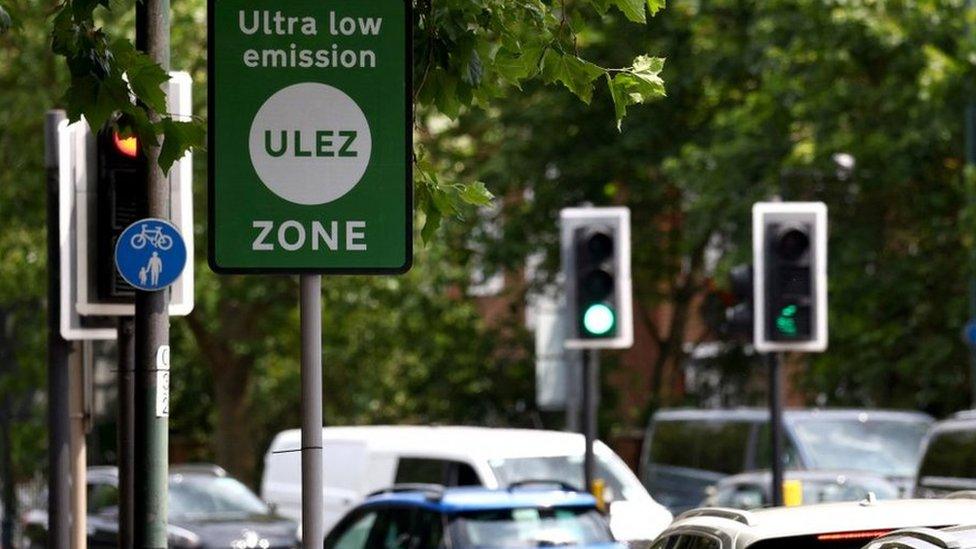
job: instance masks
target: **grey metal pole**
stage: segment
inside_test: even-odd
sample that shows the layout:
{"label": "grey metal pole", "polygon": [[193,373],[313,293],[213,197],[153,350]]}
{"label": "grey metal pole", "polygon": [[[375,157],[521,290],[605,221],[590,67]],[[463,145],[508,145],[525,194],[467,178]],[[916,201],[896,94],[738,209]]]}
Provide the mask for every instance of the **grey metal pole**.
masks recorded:
{"label": "grey metal pole", "polygon": [[583,431],[585,441],[584,462],[584,474],[585,490],[591,493],[594,489],[594,481],[596,477],[595,466],[595,458],[593,450],[594,442],[597,437],[597,417],[599,382],[599,350],[595,349],[584,350],[586,356],[583,362],[583,371],[582,375],[583,387],[582,393],[583,399],[582,405],[584,414]]}
{"label": "grey metal pole", "polygon": [[71,415],[70,442],[71,464],[71,496],[70,549],[85,549],[87,545],[87,469],[87,453],[85,435],[85,393],[83,343],[79,341],[69,359],[70,391],[70,400],[69,407]]}
{"label": "grey metal pole", "polygon": [[300,275],[301,371],[302,397],[301,402],[302,425],[301,430],[302,504],[302,538],[304,547],[322,547],[324,539],[323,494],[323,451],[322,432],[323,428],[322,405],[322,358],[321,275]]}
{"label": "grey metal pole", "polygon": [[784,466],[783,455],[783,435],[782,380],[780,361],[777,353],[768,353],[764,355],[768,365],[769,375],[769,389],[771,449],[772,502],[774,506],[783,506],[783,470]]}
{"label": "grey metal pole", "polygon": [[[970,171],[976,169],[976,86],[970,81],[967,93],[969,100],[965,108],[965,152],[966,164]],[[970,274],[969,287],[969,322],[976,321],[976,248],[970,254],[968,265]],[[970,364],[971,402],[972,407],[976,409],[976,345],[969,341]],[[970,190],[968,198],[968,204],[971,209],[976,207],[976,195]],[[974,8],[974,0],[968,0],[966,6],[968,12]],[[967,25],[967,34],[972,35],[973,31],[971,25]],[[964,12],[963,17],[965,21],[969,21],[969,14]],[[968,184],[967,189],[972,189]]]}
{"label": "grey metal pole", "polygon": [[47,352],[48,351],[48,538],[49,547],[64,548],[69,547],[70,471],[69,435],[70,429],[68,358],[71,346],[60,335],[60,276],[59,215],[59,154],[57,126],[66,117],[63,110],[51,110],[45,114],[45,158],[47,193],[47,250],[48,290],[47,298],[48,330]]}
{"label": "grey metal pole", "polygon": [[117,331],[117,387],[118,391],[117,414],[117,460],[119,479],[118,489],[119,499],[119,547],[133,547],[134,497],[134,385],[135,340],[134,335],[134,322],[132,317],[119,317]]}
{"label": "grey metal pole", "polygon": [[[168,415],[157,413],[156,405],[158,382],[157,362],[162,352],[168,356],[169,344],[169,319],[168,315],[169,289],[153,292],[137,291],[135,301],[135,321],[136,351],[135,376],[134,525],[133,532],[135,547],[164,549],[167,545],[168,439]],[[143,51],[166,72],[170,67],[169,0],[146,0],[136,3],[136,47]],[[155,218],[170,219],[170,184],[157,164],[161,147],[142,147],[147,159],[147,177],[148,215]],[[151,113],[151,120],[155,122],[160,119],[159,113]]]}

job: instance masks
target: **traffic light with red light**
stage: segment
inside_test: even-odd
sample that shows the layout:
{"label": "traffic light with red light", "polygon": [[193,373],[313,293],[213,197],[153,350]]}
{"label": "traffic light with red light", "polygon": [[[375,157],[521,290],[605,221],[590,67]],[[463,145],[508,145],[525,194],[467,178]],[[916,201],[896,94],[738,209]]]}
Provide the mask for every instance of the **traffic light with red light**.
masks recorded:
{"label": "traffic light with red light", "polygon": [[823,351],[827,344],[826,268],[827,236],[826,221],[827,211],[824,203],[758,203],[753,208],[755,273],[754,292],[756,302],[754,323],[756,348],[761,352],[793,350],[798,351]]}
{"label": "traffic light with red light", "polygon": [[147,205],[146,180],[147,161],[136,136],[123,136],[115,126],[109,124],[96,135],[96,158],[97,210],[95,222],[96,239],[94,253],[96,260],[96,289],[99,299],[105,302],[131,303],[135,290],[121,278],[114,266],[114,252],[116,241],[123,230],[131,223],[146,216],[148,209]]}

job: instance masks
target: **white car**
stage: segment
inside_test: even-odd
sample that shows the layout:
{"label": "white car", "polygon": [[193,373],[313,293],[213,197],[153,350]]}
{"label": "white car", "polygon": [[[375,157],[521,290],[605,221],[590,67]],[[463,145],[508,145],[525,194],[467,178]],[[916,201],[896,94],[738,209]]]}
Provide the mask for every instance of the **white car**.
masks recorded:
{"label": "white car", "polygon": [[[324,522],[327,531],[347,512],[371,493],[397,484],[422,483],[450,486],[483,486],[489,488],[504,488],[528,481],[556,481],[583,488],[583,435],[555,431],[436,426],[364,426],[360,427],[328,427],[323,429],[324,457]],[[613,533],[619,540],[652,540],[671,522],[672,514],[653,500],[637,478],[617,455],[603,443],[597,442],[594,447],[598,477],[606,481],[605,497],[610,503],[610,522]],[[267,452],[261,488],[262,497],[286,517],[301,520],[300,430],[294,429],[278,433]]]}
{"label": "white car", "polygon": [[679,516],[652,545],[652,549],[857,549],[877,538],[903,528],[936,528],[972,523],[976,518],[976,499],[957,498],[940,500],[899,500],[850,502],[823,504],[795,507],[782,507],[751,511],[722,508],[704,508],[691,510]]}

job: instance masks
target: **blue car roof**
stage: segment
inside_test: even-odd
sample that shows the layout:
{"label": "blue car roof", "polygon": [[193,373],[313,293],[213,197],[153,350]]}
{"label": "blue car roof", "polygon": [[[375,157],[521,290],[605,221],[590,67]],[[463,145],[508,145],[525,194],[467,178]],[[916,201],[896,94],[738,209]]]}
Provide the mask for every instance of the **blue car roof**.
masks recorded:
{"label": "blue car roof", "polygon": [[549,489],[519,488],[514,490],[458,487],[444,489],[442,494],[436,495],[430,492],[418,490],[382,493],[371,496],[363,503],[364,507],[391,505],[417,506],[447,514],[469,512],[524,508],[578,507],[585,508],[595,508],[596,502],[592,495],[580,492]]}

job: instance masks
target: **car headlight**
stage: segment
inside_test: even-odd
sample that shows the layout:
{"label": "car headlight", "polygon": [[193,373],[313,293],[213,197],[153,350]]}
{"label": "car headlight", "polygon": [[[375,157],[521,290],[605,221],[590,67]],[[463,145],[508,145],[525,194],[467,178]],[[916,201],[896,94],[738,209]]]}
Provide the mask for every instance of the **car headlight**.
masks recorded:
{"label": "car headlight", "polygon": [[181,527],[173,525],[169,525],[167,535],[168,543],[172,546],[183,548],[193,548],[201,546],[201,541],[199,536],[193,532]]}

